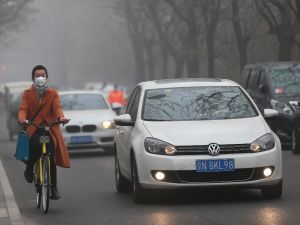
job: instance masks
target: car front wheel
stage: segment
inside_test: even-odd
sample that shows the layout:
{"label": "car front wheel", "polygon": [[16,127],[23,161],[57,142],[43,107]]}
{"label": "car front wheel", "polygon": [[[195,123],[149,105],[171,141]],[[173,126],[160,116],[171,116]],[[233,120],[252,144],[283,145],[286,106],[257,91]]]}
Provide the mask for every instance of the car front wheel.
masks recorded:
{"label": "car front wheel", "polygon": [[123,176],[120,170],[118,158],[116,153],[115,155],[115,180],[116,188],[119,193],[127,193],[131,191],[131,185],[129,181]]}
{"label": "car front wheel", "polygon": [[146,199],[146,192],[144,188],[142,188],[139,182],[138,175],[137,167],[136,162],[134,156],[131,163],[132,164],[131,167],[132,173],[131,171],[132,177],[132,187],[134,202],[137,203],[143,203]]}

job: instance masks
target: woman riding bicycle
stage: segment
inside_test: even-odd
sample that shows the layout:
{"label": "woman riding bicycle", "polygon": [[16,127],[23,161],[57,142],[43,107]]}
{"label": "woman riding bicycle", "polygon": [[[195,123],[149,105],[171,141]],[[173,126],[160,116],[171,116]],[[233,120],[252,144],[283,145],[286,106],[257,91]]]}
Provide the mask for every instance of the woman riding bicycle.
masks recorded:
{"label": "woman riding bicycle", "polygon": [[[27,182],[32,183],[33,181],[33,171],[36,160],[40,157],[41,151],[41,144],[39,141],[39,136],[43,134],[43,130],[36,127],[43,125],[49,125],[55,121],[68,122],[63,113],[58,93],[54,88],[48,88],[47,84],[48,76],[47,69],[41,65],[36,65],[32,71],[32,77],[33,85],[28,89],[24,91],[19,109],[19,122],[24,123],[28,120],[32,121],[37,126],[29,125],[26,129],[30,138],[30,158],[27,163],[24,175]],[[56,200],[61,198],[57,188],[57,174],[56,165],[66,168],[70,168],[70,162],[68,153],[59,125],[53,125],[49,131],[50,141],[47,145],[47,148],[51,154],[50,161],[51,159],[51,169],[50,167],[51,181],[52,185],[50,198]]]}

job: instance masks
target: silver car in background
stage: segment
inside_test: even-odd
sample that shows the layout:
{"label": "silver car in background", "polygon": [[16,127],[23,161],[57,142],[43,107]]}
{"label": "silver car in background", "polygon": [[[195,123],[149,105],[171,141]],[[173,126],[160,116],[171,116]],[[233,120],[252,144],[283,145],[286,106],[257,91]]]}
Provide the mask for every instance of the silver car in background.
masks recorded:
{"label": "silver car in background", "polygon": [[69,150],[80,149],[102,148],[107,151],[112,151],[114,142],[115,130],[113,120],[116,114],[111,108],[101,93],[97,91],[91,91],[87,90],[83,91],[79,90],[74,91],[61,91],[59,94],[64,113],[66,118],[70,118],[71,120],[68,124],[61,128],[62,130],[65,142]]}

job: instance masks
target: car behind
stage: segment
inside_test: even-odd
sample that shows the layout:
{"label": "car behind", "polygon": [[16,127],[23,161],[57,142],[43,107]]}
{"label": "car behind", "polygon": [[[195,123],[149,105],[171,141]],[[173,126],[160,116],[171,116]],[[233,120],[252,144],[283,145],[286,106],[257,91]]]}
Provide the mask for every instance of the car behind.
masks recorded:
{"label": "car behind", "polygon": [[81,149],[102,148],[108,151],[113,151],[113,146],[115,131],[113,124],[113,120],[116,115],[115,113],[108,104],[101,93],[96,91],[62,91],[59,93],[65,117],[72,119],[68,124],[62,127],[63,134],[65,142],[69,150]]}

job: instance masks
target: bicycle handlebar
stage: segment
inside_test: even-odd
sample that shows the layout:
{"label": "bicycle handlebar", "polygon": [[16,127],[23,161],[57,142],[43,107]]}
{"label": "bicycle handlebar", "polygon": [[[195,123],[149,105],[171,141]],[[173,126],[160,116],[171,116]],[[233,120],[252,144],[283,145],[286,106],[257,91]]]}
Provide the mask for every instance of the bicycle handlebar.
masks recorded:
{"label": "bicycle handlebar", "polygon": [[50,128],[55,125],[58,124],[64,124],[62,125],[66,124],[71,120],[69,119],[65,120],[60,121],[60,120],[52,122],[50,125],[45,125],[39,126],[32,121],[26,120],[25,123],[20,123],[18,120],[18,124],[22,126],[26,126],[33,125],[37,128],[45,128],[49,127]]}

